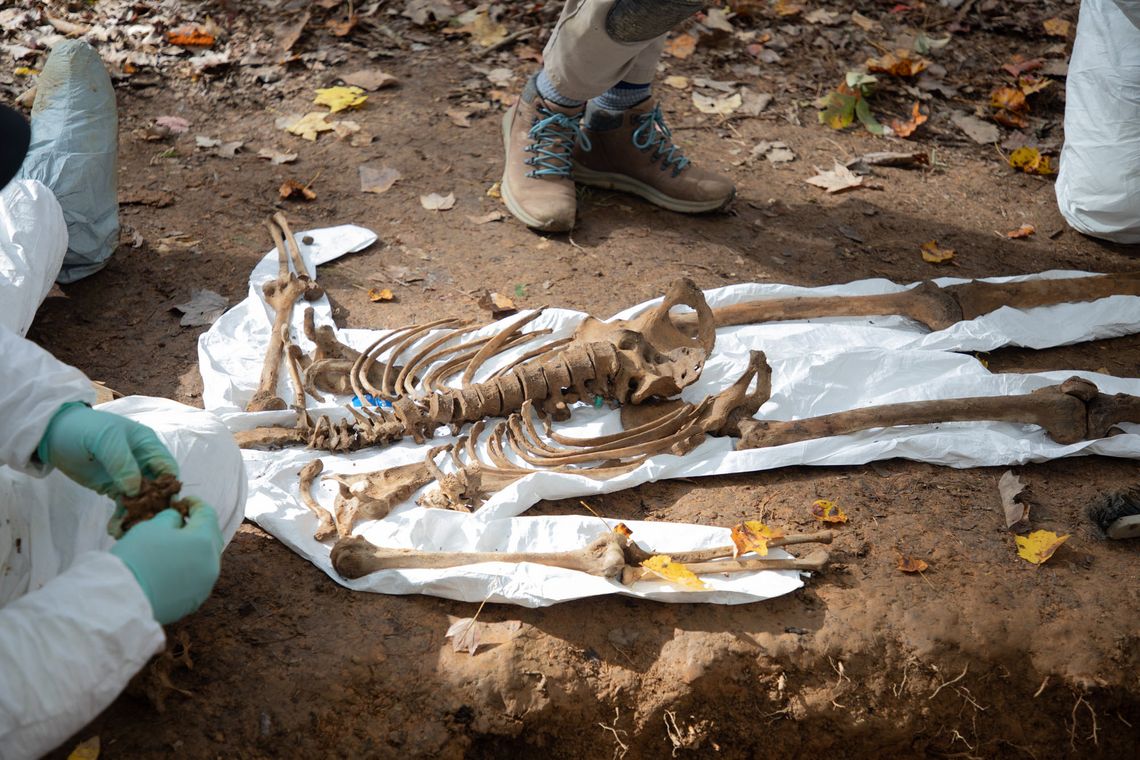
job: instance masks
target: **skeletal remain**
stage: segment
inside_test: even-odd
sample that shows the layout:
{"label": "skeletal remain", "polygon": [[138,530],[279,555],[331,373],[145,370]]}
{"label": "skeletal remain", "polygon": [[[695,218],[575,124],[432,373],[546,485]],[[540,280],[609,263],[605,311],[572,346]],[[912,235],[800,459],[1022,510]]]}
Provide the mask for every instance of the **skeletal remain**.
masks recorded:
{"label": "skeletal remain", "polygon": [[[627,561],[632,565],[640,564],[656,555],[668,555],[672,561],[688,565],[704,563],[717,559],[736,557],[738,548],[732,545],[696,550],[674,552],[664,551],[647,551],[634,542],[628,541],[625,549]],[[767,539],[766,544],[768,548],[774,548],[809,543],[831,544],[836,534],[833,530],[824,530],[818,532],[803,534],[791,534],[777,538]]]}
{"label": "skeletal remain", "polygon": [[[389,468],[376,472],[345,475],[333,474],[326,477],[339,483],[339,490],[334,507],[336,532],[342,538],[351,534],[355,522],[359,519],[383,519],[393,507],[407,499],[414,492],[434,479],[434,472],[424,461]],[[426,457],[430,460],[447,446],[432,449]]]}
{"label": "skeletal remain", "polygon": [[313,513],[318,521],[318,527],[314,534],[314,538],[323,541],[336,533],[336,526],[331,513],[322,507],[313,496],[311,491],[312,485],[316,478],[323,470],[323,461],[318,458],[306,464],[300,471],[300,481],[299,488],[302,501]]}
{"label": "skeletal remain", "polygon": [[1041,426],[1053,441],[1064,444],[1107,437],[1120,422],[1140,422],[1140,397],[1123,394],[1108,396],[1099,393],[1094,383],[1074,376],[1058,386],[1050,386],[1024,395],[933,400],[874,406],[792,421],[748,420],[739,423],[742,434],[738,449],[758,448],[851,433],[874,428],[967,421],[1001,421]]}
{"label": "skeletal remain", "polygon": [[[916,321],[932,330],[942,330],[959,321],[971,320],[1004,306],[1021,309],[1057,304],[1090,301],[1114,295],[1140,295],[1140,271],[1116,274],[1064,279],[1036,280],[998,284],[977,281],[941,287],[928,280],[902,292],[860,296],[812,296],[763,299],[714,308],[712,312],[716,327],[814,318],[900,315]],[[674,322],[682,329],[692,329],[696,320],[692,314],[674,315]]]}
{"label": "skeletal remain", "polygon": [[[829,559],[828,551],[820,549],[804,558],[783,558],[736,560],[726,560],[689,564],[685,565],[686,569],[697,575],[721,573],[730,573],[772,570],[794,570],[816,572],[821,571],[826,565]],[[642,580],[660,580],[660,577],[647,568],[639,566],[626,566],[621,572],[621,582],[627,586]]]}
{"label": "skeletal remain", "polygon": [[[266,301],[274,311],[274,320],[259,385],[246,407],[247,411],[281,410],[287,408],[286,403],[276,395],[280,366],[285,349],[285,340],[291,321],[293,307],[298,299],[314,300],[323,295],[323,291],[309,276],[297,250],[294,261],[299,270],[295,273],[290,271],[288,261],[289,252],[297,247],[291,233],[287,236],[291,247],[288,252],[280,230],[274,223],[266,221],[266,225],[274,241],[278,256],[278,277],[262,286]],[[283,215],[279,214],[273,219],[287,228]]]}
{"label": "skeletal remain", "polygon": [[[632,557],[626,537],[608,531],[581,549],[559,552],[441,552],[378,547],[359,536],[344,537],[333,546],[331,558],[334,569],[345,578],[352,579],[385,569],[438,569],[463,566],[487,562],[532,563],[578,571],[601,577],[615,579],[627,584],[655,576],[637,565],[652,555],[645,555],[642,549]],[[826,550],[820,550],[803,559],[778,559],[726,560],[686,565],[694,574],[788,569],[818,571],[826,564],[828,557]],[[807,536],[789,543],[807,543]]]}

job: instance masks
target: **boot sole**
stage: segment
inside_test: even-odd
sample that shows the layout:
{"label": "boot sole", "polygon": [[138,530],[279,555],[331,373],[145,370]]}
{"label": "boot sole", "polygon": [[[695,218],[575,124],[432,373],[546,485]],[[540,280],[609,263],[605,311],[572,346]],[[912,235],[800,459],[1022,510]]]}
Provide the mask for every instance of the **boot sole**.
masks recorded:
{"label": "boot sole", "polygon": [[[565,232],[572,229],[572,224],[565,224],[557,220],[550,220],[542,221],[526,212],[515,199],[508,182],[506,166],[500,182],[500,194],[510,213],[529,228],[549,232]],[[510,138],[510,131],[516,110],[513,106],[505,112],[502,121],[502,132],[504,147],[504,163],[509,150]]]}
{"label": "boot sole", "polygon": [[673,198],[650,186],[626,175],[592,170],[576,164],[573,175],[576,182],[592,187],[622,191],[636,195],[655,205],[675,212],[692,214],[711,212],[727,206],[735,196],[735,191],[725,199],[694,201]]}

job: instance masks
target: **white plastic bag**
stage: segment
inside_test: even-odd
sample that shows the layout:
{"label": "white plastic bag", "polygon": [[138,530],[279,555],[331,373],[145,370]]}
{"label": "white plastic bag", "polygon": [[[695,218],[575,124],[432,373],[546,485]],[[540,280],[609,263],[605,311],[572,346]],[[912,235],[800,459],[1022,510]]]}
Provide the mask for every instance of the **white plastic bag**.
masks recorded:
{"label": "white plastic bag", "polygon": [[1084,0],[1081,4],[1077,32],[1067,78],[1064,142],[1056,188],[1059,209],[1071,226],[1086,234],[1124,244],[1140,243],[1140,0]]}

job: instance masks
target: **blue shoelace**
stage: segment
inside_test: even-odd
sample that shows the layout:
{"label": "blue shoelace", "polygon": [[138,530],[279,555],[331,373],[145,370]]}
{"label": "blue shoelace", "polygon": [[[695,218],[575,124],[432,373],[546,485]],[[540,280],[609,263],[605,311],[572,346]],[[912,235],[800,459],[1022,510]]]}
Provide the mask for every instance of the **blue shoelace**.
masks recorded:
{"label": "blue shoelace", "polygon": [[526,174],[530,177],[552,176],[569,177],[573,166],[572,154],[574,146],[580,139],[584,150],[590,150],[592,146],[586,136],[581,133],[580,118],[549,110],[539,106],[538,111],[540,118],[534,122],[528,134],[534,140],[525,150],[537,154],[526,160],[527,164],[536,167]]}
{"label": "blue shoelace", "polygon": [[672,167],[674,178],[690,163],[689,159],[683,156],[680,148],[671,142],[671,131],[665,123],[659,106],[655,106],[653,110],[638,117],[640,124],[632,134],[633,145],[638,149],[644,151],[654,148],[653,161],[662,160],[662,171]]}

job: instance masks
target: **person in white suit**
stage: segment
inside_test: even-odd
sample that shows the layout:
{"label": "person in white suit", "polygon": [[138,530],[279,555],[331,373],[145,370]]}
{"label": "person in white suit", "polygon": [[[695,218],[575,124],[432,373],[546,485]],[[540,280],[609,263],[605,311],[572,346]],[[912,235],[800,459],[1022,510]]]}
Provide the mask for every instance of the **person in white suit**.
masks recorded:
{"label": "person in white suit", "polygon": [[[164,647],[164,626],[193,612],[207,599],[219,574],[221,553],[242,519],[247,484],[240,452],[227,429],[215,415],[163,399],[128,397],[93,408],[94,386],[79,370],[61,362],[22,336],[63,265],[68,246],[66,214],[52,189],[33,179],[13,180],[29,147],[29,127],[21,115],[0,105],[0,349],[0,759],[34,758],[54,749],[108,706],[147,661]],[[138,494],[142,480],[165,473],[176,474],[193,505],[186,521],[173,508],[137,524],[116,540],[108,531],[115,522],[116,498]]]}

